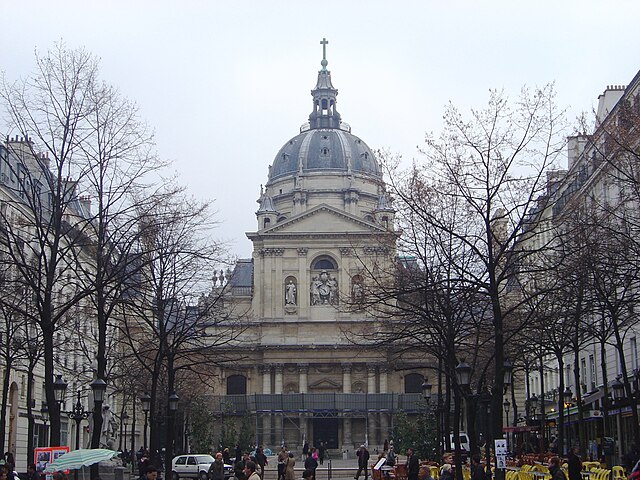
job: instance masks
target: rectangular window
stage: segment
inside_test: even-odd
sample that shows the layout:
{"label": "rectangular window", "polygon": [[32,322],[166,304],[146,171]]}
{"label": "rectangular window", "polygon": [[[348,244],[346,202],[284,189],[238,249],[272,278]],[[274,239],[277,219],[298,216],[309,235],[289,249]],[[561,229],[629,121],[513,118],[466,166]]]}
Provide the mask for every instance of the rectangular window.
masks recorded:
{"label": "rectangular window", "polygon": [[636,337],[632,337],[630,340],[630,345],[631,365],[633,370],[636,371],[638,370],[637,344]]}
{"label": "rectangular window", "polygon": [[589,355],[590,375],[590,391],[594,391],[596,388],[597,379],[596,375],[596,371],[594,355],[592,354],[593,355]]}
{"label": "rectangular window", "polygon": [[580,379],[581,385],[580,387],[582,392],[585,393],[586,389],[586,382],[587,384],[586,377],[587,373],[586,368],[586,360],[583,356],[580,361]]}

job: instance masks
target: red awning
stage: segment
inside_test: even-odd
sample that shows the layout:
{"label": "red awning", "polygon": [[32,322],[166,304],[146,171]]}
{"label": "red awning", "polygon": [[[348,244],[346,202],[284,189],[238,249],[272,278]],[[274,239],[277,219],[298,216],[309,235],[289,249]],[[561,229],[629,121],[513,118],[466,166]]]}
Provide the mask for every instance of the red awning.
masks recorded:
{"label": "red awning", "polygon": [[502,428],[503,432],[516,432],[514,433],[523,432],[527,432],[536,431],[538,430],[538,426],[506,426]]}

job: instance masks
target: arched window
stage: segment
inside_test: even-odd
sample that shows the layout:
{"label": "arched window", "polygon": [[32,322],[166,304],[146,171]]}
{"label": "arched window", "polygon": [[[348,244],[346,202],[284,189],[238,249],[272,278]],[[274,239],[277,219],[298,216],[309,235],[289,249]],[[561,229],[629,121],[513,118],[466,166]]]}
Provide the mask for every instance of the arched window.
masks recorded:
{"label": "arched window", "polygon": [[333,258],[329,256],[322,256],[315,259],[312,263],[311,270],[337,270],[337,264]]}
{"label": "arched window", "polygon": [[278,216],[277,222],[279,223],[286,220],[286,217],[284,216],[280,216],[279,218]]}
{"label": "arched window", "polygon": [[422,393],[422,385],[424,381],[423,375],[416,373],[412,373],[405,376],[404,381],[404,393]]}
{"label": "arched window", "polygon": [[232,375],[227,378],[227,395],[245,395],[247,392],[247,383],[245,375]]}
{"label": "arched window", "polygon": [[263,223],[263,228],[265,229],[269,227],[270,225],[270,218],[264,218]]}

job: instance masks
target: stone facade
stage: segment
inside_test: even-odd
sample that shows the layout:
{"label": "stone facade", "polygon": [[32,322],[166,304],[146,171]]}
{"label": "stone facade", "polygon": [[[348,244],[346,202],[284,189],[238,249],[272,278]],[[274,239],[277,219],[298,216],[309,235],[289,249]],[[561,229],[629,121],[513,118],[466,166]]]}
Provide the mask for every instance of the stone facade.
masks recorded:
{"label": "stone facade", "polygon": [[353,134],[337,112],[337,90],[333,88],[325,59],[313,92],[313,111],[300,133],[283,145],[269,169],[268,181],[260,193],[256,232],[246,234],[253,244],[252,259],[239,261],[230,279],[230,290],[236,311],[243,314],[248,327],[242,342],[245,359],[233,367],[221,370],[220,393],[227,403],[244,394],[249,399],[246,406],[237,405],[236,414],[245,411],[254,416],[257,440],[271,447],[285,443],[291,448],[300,447],[305,439],[313,446],[322,441],[330,448],[353,452],[360,444],[381,445],[390,435],[394,413],[403,401],[414,409],[420,397],[419,388],[426,370],[420,361],[404,363],[401,370],[384,347],[366,347],[366,335],[379,327],[377,320],[365,312],[367,282],[375,279],[376,271],[386,271],[395,256],[394,216],[377,160],[367,145]]}

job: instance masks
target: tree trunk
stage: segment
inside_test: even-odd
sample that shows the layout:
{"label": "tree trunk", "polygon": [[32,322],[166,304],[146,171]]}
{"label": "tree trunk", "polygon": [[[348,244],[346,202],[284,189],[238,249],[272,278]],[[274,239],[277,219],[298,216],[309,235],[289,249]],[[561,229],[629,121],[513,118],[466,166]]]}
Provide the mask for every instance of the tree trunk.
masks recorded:
{"label": "tree trunk", "polygon": [[[34,446],[33,442],[35,421],[34,420],[34,406],[37,407],[35,403],[33,392],[34,374],[34,370],[38,360],[31,357],[29,359],[29,368],[27,374],[27,418],[28,422],[27,443],[27,464],[31,463],[33,458]],[[34,404],[31,404],[33,400]]]}
{"label": "tree trunk", "polygon": [[[5,360],[5,367],[2,390],[2,402],[0,414],[0,447],[4,453],[9,450],[5,448],[6,438],[6,421],[8,397],[10,382],[10,377],[12,369],[12,358],[8,356]],[[7,338],[5,347],[9,349],[9,341]]]}
{"label": "tree trunk", "polygon": [[[559,377],[558,396],[558,401],[557,405],[558,411],[558,435],[556,440],[557,448],[557,454],[561,456],[565,454],[564,441],[564,431],[565,427],[564,410],[565,410],[564,397],[565,386],[564,379],[564,365],[562,352],[557,355]],[[571,450],[571,445],[568,445],[568,449]]]}

